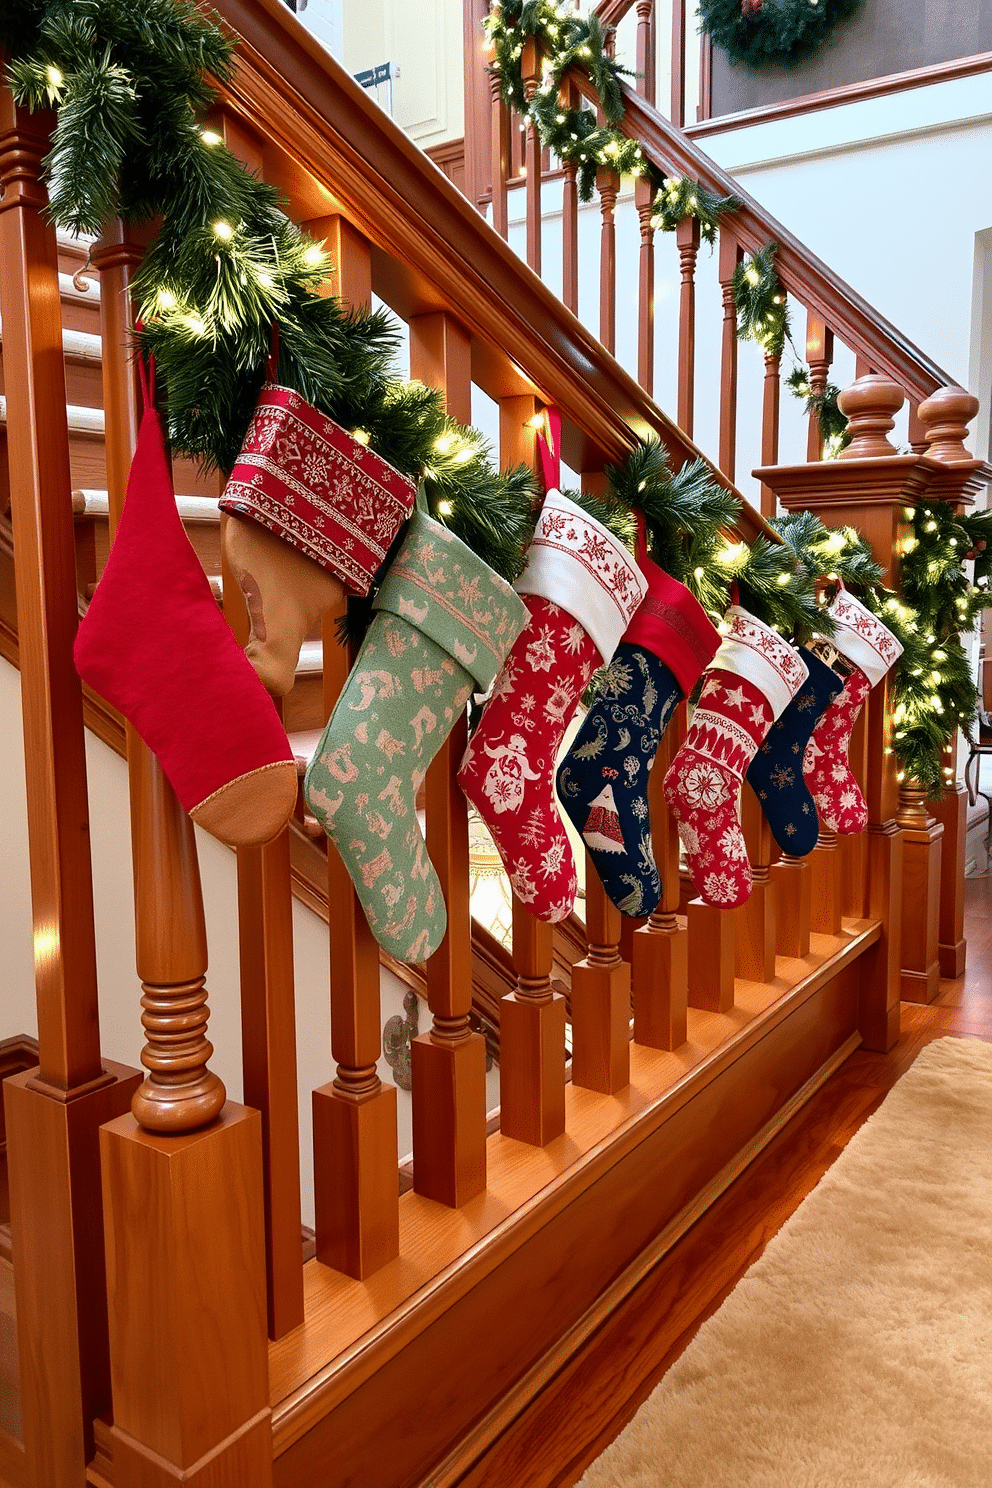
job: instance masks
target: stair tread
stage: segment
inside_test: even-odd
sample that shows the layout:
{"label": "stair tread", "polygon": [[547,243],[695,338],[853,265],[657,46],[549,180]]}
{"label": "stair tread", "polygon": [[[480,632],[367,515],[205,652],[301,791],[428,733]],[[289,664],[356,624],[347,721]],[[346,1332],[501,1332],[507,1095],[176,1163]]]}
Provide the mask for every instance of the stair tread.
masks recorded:
{"label": "stair tread", "polygon": [[[184,521],[214,523],[219,521],[218,497],[177,494],[175,499],[181,517]],[[107,516],[109,511],[109,496],[106,490],[79,488],[72,492],[74,514],[78,516],[96,517]]]}
{"label": "stair tread", "polygon": [[[71,330],[63,328],[63,353],[67,358],[91,362],[100,363],[102,356],[102,341],[98,334]],[[3,337],[3,324],[0,318],[0,343]]]}
{"label": "stair tread", "polygon": [[[103,436],[105,432],[105,415],[103,409],[79,405],[70,405],[66,408],[69,433],[98,435]],[[6,424],[7,419],[6,397],[0,394],[0,423]]]}

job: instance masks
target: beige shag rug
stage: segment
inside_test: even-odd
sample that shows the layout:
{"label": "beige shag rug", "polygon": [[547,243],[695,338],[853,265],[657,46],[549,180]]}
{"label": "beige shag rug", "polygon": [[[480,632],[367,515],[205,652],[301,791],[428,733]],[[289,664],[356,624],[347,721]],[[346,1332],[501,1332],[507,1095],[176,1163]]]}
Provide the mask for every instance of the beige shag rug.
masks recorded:
{"label": "beige shag rug", "polygon": [[989,1488],[992,1483],[992,1044],[945,1037],[928,1045],[677,1362],[616,1441],[586,1470],[580,1488]]}

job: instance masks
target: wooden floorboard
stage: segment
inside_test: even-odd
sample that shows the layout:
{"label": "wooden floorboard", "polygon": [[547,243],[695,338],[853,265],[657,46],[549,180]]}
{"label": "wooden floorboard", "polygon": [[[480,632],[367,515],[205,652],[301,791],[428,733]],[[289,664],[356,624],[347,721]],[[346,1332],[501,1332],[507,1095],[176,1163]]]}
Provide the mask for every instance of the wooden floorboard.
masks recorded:
{"label": "wooden floorboard", "polygon": [[665,1257],[620,1308],[460,1481],[459,1488],[568,1488],[617,1435],[705,1321],[720,1304],[928,1042],[940,1036],[976,1037],[992,1042],[992,878],[968,880],[966,894],[967,969],[962,979],[942,982],[938,999],[929,1006],[902,1004],[901,1038],[887,1056],[857,1051]]}

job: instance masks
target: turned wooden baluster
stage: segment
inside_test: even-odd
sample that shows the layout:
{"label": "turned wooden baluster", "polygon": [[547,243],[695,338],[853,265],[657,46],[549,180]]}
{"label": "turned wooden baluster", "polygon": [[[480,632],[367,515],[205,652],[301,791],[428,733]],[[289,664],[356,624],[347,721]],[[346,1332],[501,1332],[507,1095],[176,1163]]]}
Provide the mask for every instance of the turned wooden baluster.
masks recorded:
{"label": "turned wooden baluster", "polygon": [[678,386],[678,422],[682,430],[691,438],[694,423],[695,351],[696,305],[695,272],[700,242],[699,220],[694,216],[687,216],[679,223],[676,230],[676,242],[679,250],[681,280],[680,289]]}
{"label": "turned wooden baluster", "polygon": [[[578,312],[579,277],[578,256],[578,208],[577,163],[574,159],[563,162],[562,205],[562,245],[563,253],[562,298],[565,305],[574,313]],[[569,108],[577,106],[579,95],[573,83],[563,83],[561,98],[564,107]]]}
{"label": "turned wooden baluster", "polygon": [[735,937],[735,969],[738,977],[763,983],[773,981],[775,974],[777,906],[775,887],[770,875],[772,840],[770,827],[751,786],[745,781],[742,793],[742,825],[752,872],[752,890],[749,900],[739,909]]}
{"label": "turned wooden baluster", "polygon": [[734,274],[741,256],[741,251],[730,229],[721,226],[719,233],[719,249],[718,270],[724,313],[722,333],[719,433],[719,465],[723,473],[732,480],[735,476],[736,454],[737,390],[738,363],[737,346],[737,317],[734,287]]}
{"label": "turned wooden baluster", "polygon": [[[766,352],[763,391],[762,434],[761,455],[763,466],[777,464],[779,449],[781,383],[780,378],[781,358]],[[774,494],[770,487],[762,483],[760,495],[760,509],[763,516],[772,518],[776,513],[776,503]]]}
{"label": "turned wooden baluster", "polygon": [[662,898],[657,908],[632,938],[632,966],[634,1042],[648,1047],[672,1050],[686,1041],[688,994],[688,931],[676,916],[680,900],[679,841],[676,827],[664,801],[663,780],[686,733],[686,708],[680,703],[659,746],[649,781],[648,794],[654,853],[662,885]]}
{"label": "turned wooden baluster", "polygon": [[842,911],[842,880],[843,866],[838,835],[821,821],[817,844],[808,860],[811,878],[811,905],[810,928],[817,933],[836,935],[841,931]]}
{"label": "turned wooden baluster", "polygon": [[[822,317],[810,309],[807,318],[806,356],[810,371],[810,387],[813,394],[822,396],[826,388],[833,356],[833,333],[826,325]],[[811,411],[808,422],[807,459],[814,462],[823,458],[823,436],[819,416]],[[763,455],[763,463],[770,463]]]}
{"label": "turned wooden baluster", "polygon": [[671,52],[671,85],[670,118],[677,128],[682,129],[686,122],[686,76],[686,43],[687,35],[685,5],[685,0],[673,0],[672,7]]}
{"label": "turned wooden baluster", "polygon": [[654,384],[655,296],[655,232],[652,222],[656,192],[654,185],[647,177],[640,176],[635,180],[635,204],[639,219],[640,237],[638,293],[638,381],[647,393],[652,393]]}
{"label": "turned wooden baluster", "polygon": [[[535,1145],[545,1145],[565,1131],[565,998],[552,992],[550,976],[553,963],[553,927],[535,918],[514,894],[512,905],[513,926],[512,955],[517,978],[516,990],[503,996],[500,1006],[501,1057],[500,1062],[501,1133]],[[524,463],[536,466],[535,432],[529,423],[543,406],[531,395],[500,399],[500,457],[502,466]]]}
{"label": "turned wooden baluster", "polygon": [[[525,122],[524,170],[526,177],[526,263],[540,276],[542,267],[542,149],[540,137],[535,121],[528,112]],[[541,79],[541,57],[535,38],[529,37],[525,42],[520,62],[526,100],[529,106],[535,95]]]}
{"label": "turned wooden baluster", "polygon": [[[329,920],[331,1049],[337,1068],[333,1082],[313,1091],[315,1220],[318,1260],[356,1278],[366,1277],[397,1255],[399,1246],[397,1161],[396,1088],[382,1083],[377,1072],[381,1035],[379,950],[347,872],[333,844],[328,844],[328,903],[335,908]],[[346,304],[367,308],[371,297],[371,253],[369,245],[344,219],[328,218],[320,225],[334,266],[329,286]],[[324,713],[330,713],[349,674],[354,656],[336,640],[336,615],[328,615],[322,624]]]}
{"label": "turned wooden baluster", "polygon": [[[630,1062],[631,970],[618,951],[623,917],[604,891],[591,855],[586,854],[586,922],[587,956],[573,966],[570,1004],[573,1036],[572,1079],[573,1085],[612,1094],[630,1084]],[[605,494],[607,482],[601,471],[582,474],[582,489]]]}
{"label": "turned wooden baluster", "polygon": [[15,108],[8,89],[0,89],[0,310],[2,314],[7,463],[14,548],[40,1068],[10,1077],[4,1085],[25,1482],[36,1488],[79,1488],[93,1450],[92,1420],[110,1406],[107,1303],[98,1137],[100,1125],[127,1110],[141,1074],[101,1059],[81,685],[71,659],[78,618],[56,233],[46,218],[47,195],[39,179],[54,120]]}
{"label": "turned wooden baluster", "polygon": [[776,897],[776,951],[780,956],[802,959],[809,955],[810,945],[812,878],[807,859],[783,853],[777,862],[771,865],[769,875]]}
{"label": "turned wooden baluster", "polygon": [[501,98],[501,80],[498,74],[492,74],[490,80],[492,115],[491,161],[492,227],[506,240],[508,233],[508,216],[507,185],[510,157],[510,127],[509,108]]}
{"label": "turned wooden baluster", "polygon": [[651,105],[655,105],[656,95],[655,0],[636,0],[637,31],[636,36],[636,89]]}
{"label": "turned wooden baluster", "polygon": [[[268,1327],[270,1337],[279,1338],[303,1321],[301,1222],[292,893],[288,827],[273,842],[261,847],[237,850],[239,945],[242,1022],[242,1061],[244,1101],[262,1114]],[[225,618],[241,644],[246,645],[250,626],[242,590],[231,572],[222,540],[221,557]],[[216,121],[227,148],[253,172],[261,172],[264,160],[259,142],[226,113]],[[323,238],[321,222],[304,225]],[[221,515],[222,529],[233,518]],[[282,717],[282,702],[275,703]]]}
{"label": "turned wooden baluster", "polygon": [[615,351],[616,327],[616,236],[615,209],[620,183],[620,176],[611,167],[599,166],[596,172],[596,184],[599,195],[602,221],[600,240],[600,341],[611,354]]}
{"label": "turned wooden baluster", "polygon": [[[840,839],[841,866],[841,891],[842,915],[859,920],[865,916],[867,885],[867,837],[865,833],[855,833]],[[867,776],[867,747],[866,716],[863,709],[854,726],[848,752],[848,762],[853,775],[863,795]]]}
{"label": "turned wooden baluster", "polygon": [[[440,880],[448,915],[446,937],[426,966],[428,999],[433,1018],[432,1030],[414,1039],[412,1047],[414,1186],[417,1192],[454,1207],[486,1188],[486,1040],[468,1026],[472,1003],[472,969],[467,802],[455,779],[467,742],[467,716],[464,711],[430,767],[426,779],[426,835],[429,854]],[[464,424],[471,424],[471,340],[454,319],[440,313],[415,317],[410,322],[410,375],[443,391],[448,412]]]}
{"label": "turned wooden baluster", "polygon": [[923,1003],[932,1002],[939,993],[940,973],[938,948],[942,841],[944,833],[943,825],[930,815],[927,804],[928,788],[912,783],[900,768],[898,807],[895,818],[903,832],[903,915],[900,994],[902,1000]]}

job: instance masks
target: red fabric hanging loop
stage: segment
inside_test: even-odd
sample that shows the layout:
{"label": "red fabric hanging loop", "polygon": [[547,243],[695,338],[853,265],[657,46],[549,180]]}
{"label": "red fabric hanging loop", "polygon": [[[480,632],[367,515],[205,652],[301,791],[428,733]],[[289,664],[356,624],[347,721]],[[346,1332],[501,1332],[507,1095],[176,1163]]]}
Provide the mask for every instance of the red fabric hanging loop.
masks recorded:
{"label": "red fabric hanging loop", "polygon": [[637,530],[635,555],[642,568],[648,559],[648,550],[645,515],[642,509],[634,508]]}
{"label": "red fabric hanging loop", "polygon": [[267,380],[272,383],[278,383],[279,322],[274,319],[272,327],[270,351],[267,363]]}
{"label": "red fabric hanging loop", "polygon": [[[151,355],[146,359],[139,345],[136,355],[137,366],[143,401],[143,412],[154,407],[155,399],[155,368],[154,359]],[[143,321],[139,318],[135,323],[135,332],[140,335],[145,327]]]}
{"label": "red fabric hanging loop", "polygon": [[537,443],[545,492],[560,489],[561,471],[561,412],[555,405],[549,405],[544,410],[546,433],[542,431],[538,433]]}

